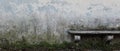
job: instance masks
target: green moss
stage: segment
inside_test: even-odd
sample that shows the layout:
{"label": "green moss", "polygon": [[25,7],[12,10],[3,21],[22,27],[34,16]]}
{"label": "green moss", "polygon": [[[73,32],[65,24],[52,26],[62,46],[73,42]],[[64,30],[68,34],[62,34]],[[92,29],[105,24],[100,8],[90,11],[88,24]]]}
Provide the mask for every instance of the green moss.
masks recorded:
{"label": "green moss", "polygon": [[54,49],[69,49],[74,48],[74,49],[78,48],[83,49],[96,49],[100,50],[101,49],[108,50],[115,49],[119,49],[120,47],[120,43],[119,42],[114,44],[109,44],[111,45],[106,44],[102,41],[95,39],[90,39],[92,40],[88,39],[90,40],[86,39],[88,40],[83,40],[82,42],[78,43],[78,45],[75,43],[70,42],[72,43],[70,43],[65,41],[62,43],[52,43],[52,44],[48,42],[44,41],[37,43],[29,44],[31,43],[28,43],[24,38],[20,41],[17,41],[13,43],[10,43],[6,40],[5,39],[6,43],[4,44],[0,44],[0,48],[5,49],[12,49],[10,48],[14,49],[18,49],[31,48],[41,48]]}

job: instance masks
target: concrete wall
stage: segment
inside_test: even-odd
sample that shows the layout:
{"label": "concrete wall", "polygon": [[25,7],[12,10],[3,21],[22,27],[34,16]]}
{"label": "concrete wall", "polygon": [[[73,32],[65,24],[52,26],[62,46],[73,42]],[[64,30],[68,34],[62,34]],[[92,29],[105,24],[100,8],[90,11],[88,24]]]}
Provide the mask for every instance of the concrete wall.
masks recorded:
{"label": "concrete wall", "polygon": [[[119,12],[120,14],[120,0],[0,0],[0,30],[1,38],[7,37],[6,38],[10,39],[9,40],[13,39],[13,41],[18,38],[19,39],[23,36],[27,37],[28,41],[31,41],[31,39],[34,39],[33,42],[39,40],[39,39],[46,40],[50,39],[50,38],[46,38],[52,36],[53,33],[55,36],[54,38],[50,37],[52,38],[51,39],[55,39],[59,42],[59,41],[68,40],[68,38],[66,38],[67,34],[67,29],[69,29],[71,25],[75,25],[74,27],[76,27],[76,25],[83,25],[83,26],[93,28],[99,25],[99,23],[108,27],[116,27],[120,26],[120,17]],[[8,34],[11,32],[11,33],[9,36]],[[53,40],[51,40],[51,42],[55,41]],[[37,37],[36,35],[40,35]],[[40,36],[41,36],[44,38],[39,37]],[[59,37],[56,38],[56,37],[57,36]],[[36,37],[38,38],[33,38]],[[47,36],[45,37],[43,36]],[[16,37],[13,37],[14,36]]]}

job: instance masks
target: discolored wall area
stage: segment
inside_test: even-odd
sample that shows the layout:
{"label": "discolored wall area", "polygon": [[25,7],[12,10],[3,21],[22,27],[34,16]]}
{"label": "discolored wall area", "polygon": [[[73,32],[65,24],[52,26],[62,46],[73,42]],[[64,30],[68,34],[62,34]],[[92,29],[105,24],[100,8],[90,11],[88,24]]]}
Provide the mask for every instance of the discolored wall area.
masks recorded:
{"label": "discolored wall area", "polygon": [[[108,28],[111,27],[115,28],[120,26],[120,6],[120,0],[0,0],[0,30],[1,38],[6,38],[11,41],[16,41],[22,38],[22,36],[25,36],[28,41],[33,42],[42,41],[44,40],[49,41],[50,38],[52,40],[49,42],[56,42],[54,41],[60,42],[65,40],[65,41],[69,39],[67,36],[68,35],[66,31],[69,29],[73,28],[77,29],[81,29],[83,27],[92,28],[96,28],[100,25],[108,27]],[[42,40],[39,40],[40,39]]]}

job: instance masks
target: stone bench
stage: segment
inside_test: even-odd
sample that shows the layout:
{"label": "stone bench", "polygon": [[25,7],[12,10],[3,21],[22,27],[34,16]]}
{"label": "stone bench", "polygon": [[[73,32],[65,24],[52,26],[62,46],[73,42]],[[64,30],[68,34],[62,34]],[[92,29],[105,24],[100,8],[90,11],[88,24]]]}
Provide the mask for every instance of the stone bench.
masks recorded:
{"label": "stone bench", "polygon": [[107,40],[105,42],[109,44],[113,38],[115,38],[119,37],[120,39],[120,31],[79,31],[69,30],[68,33],[70,35],[71,39],[71,41],[80,41],[82,39],[90,37],[92,38],[93,37],[98,37],[102,39],[103,40]]}

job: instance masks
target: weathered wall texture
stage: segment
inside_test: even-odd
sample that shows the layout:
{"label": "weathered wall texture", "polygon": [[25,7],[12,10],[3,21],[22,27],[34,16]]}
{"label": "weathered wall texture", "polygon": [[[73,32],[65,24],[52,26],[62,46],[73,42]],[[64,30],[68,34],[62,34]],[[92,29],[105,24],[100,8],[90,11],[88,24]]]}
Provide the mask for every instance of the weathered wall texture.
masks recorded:
{"label": "weathered wall texture", "polygon": [[[34,41],[40,40],[38,39],[46,40],[50,39],[50,38],[46,38],[51,36],[51,34],[60,35],[60,37],[54,38],[52,36],[51,39],[57,39],[57,41],[66,40],[67,40],[66,35],[66,30],[69,29],[69,26],[74,24],[83,25],[86,27],[90,27],[93,28],[100,24],[105,25],[109,27],[116,27],[120,26],[120,0],[0,0],[0,34],[3,35],[2,38],[5,37],[6,37],[10,40],[16,39],[20,39],[18,37],[26,36],[29,41],[31,41],[31,39],[34,39]],[[41,38],[40,36],[44,37],[43,36],[43,33],[45,37],[47,33],[47,37]],[[14,38],[12,34],[14,34],[15,37]],[[39,35],[38,37],[35,35]],[[35,38],[36,37],[38,38]]]}

